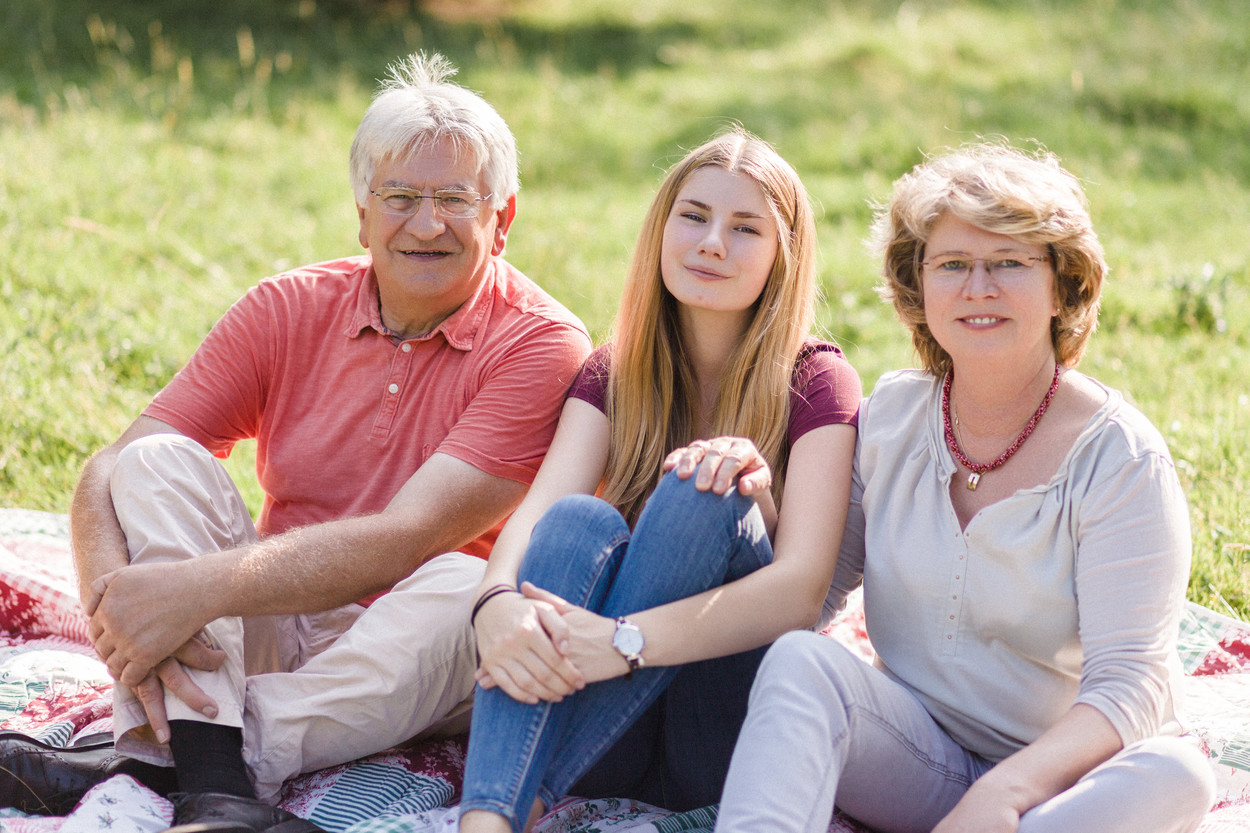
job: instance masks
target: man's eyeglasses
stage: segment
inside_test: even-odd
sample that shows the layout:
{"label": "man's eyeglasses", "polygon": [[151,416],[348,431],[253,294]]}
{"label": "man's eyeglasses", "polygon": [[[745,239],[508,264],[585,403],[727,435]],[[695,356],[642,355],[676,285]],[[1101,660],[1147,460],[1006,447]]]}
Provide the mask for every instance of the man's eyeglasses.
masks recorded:
{"label": "man's eyeglasses", "polygon": [[983,265],[993,280],[998,281],[1027,276],[1032,273],[1034,267],[1038,262],[1050,262],[1049,256],[1013,256],[994,258],[970,258],[954,255],[956,256],[940,256],[921,262],[921,266],[927,269],[934,275],[963,281],[968,277],[978,263]]}
{"label": "man's eyeglasses", "polygon": [[445,189],[436,191],[431,197],[409,189],[390,187],[383,187],[369,192],[380,199],[384,213],[405,216],[410,216],[419,210],[421,200],[433,200],[435,213],[446,219],[466,219],[478,217],[481,202],[490,199],[491,193],[481,197],[474,191]]}

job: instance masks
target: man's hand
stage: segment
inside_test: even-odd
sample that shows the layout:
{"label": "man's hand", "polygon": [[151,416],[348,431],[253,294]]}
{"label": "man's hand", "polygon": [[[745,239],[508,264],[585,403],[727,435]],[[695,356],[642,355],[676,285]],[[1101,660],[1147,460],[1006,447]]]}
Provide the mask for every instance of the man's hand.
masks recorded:
{"label": "man's hand", "polygon": [[164,697],[166,691],[173,694],[189,706],[212,720],[218,715],[217,703],[197,685],[186,671],[186,667],[209,671],[218,670],[226,658],[226,653],[207,647],[197,638],[188,641],[174,655],[162,661],[133,691],[144,709],[158,742],[168,743],[170,732]]}
{"label": "man's hand", "polygon": [[189,562],[131,565],[102,576],[91,585],[91,595],[83,606],[90,619],[88,634],[98,654],[116,681],[136,690],[159,663],[173,656],[207,624],[196,603],[196,595],[178,591],[186,588],[178,569]]}

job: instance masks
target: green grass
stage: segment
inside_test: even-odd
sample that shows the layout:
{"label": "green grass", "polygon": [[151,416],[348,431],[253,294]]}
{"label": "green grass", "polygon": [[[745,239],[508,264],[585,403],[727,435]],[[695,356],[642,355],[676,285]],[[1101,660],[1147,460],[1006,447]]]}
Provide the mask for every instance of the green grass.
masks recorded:
{"label": "green grass", "polygon": [[[357,122],[388,62],[414,49],[441,50],[462,68],[460,80],[493,101],[519,136],[524,187],[508,256],[570,306],[602,338],[611,319],[632,240],[663,167],[731,119],[770,139],[802,173],[820,209],[822,330],[841,341],[869,388],[881,372],[913,362],[906,335],[873,293],[875,266],[862,245],[873,203],[927,151],[990,135],[1043,143],[1084,179],[1113,270],[1101,324],[1082,369],[1125,391],[1166,434],[1190,497],[1196,550],[1190,598],[1219,610],[1250,617],[1250,478],[1244,449],[1250,426],[1250,264],[1244,237],[1250,225],[1250,23],[1241,0],[1043,0],[690,2],[666,0],[443,0],[427,8],[400,0],[218,0],[7,0],[0,8],[0,392],[0,504],[64,511],[85,456],[115,437],[187,357],[220,313],[253,282],[284,267],[358,251],[345,155]],[[229,465],[246,482],[254,453],[244,447]]]}

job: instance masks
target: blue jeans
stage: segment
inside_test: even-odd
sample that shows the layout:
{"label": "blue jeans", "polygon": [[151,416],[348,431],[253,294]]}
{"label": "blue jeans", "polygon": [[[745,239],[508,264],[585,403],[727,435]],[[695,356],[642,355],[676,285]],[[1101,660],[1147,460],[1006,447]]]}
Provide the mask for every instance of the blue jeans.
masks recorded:
{"label": "blue jeans", "polygon": [[[592,684],[559,703],[522,704],[498,689],[476,691],[461,810],[486,810],[505,816],[519,832],[536,796],[548,807],[571,790],[577,795],[632,797],[672,809],[687,809],[717,802],[746,707],[746,698],[766,646],[740,654],[676,667],[644,667],[631,675]],[[771,546],[755,501],[732,491],[724,496],[695,490],[693,481],[665,476],[642,512],[632,535],[622,516],[606,502],[586,495],[567,496],[553,505],[534,528],[519,577],[590,610],[614,618],[685,598],[745,576],[772,561]]]}

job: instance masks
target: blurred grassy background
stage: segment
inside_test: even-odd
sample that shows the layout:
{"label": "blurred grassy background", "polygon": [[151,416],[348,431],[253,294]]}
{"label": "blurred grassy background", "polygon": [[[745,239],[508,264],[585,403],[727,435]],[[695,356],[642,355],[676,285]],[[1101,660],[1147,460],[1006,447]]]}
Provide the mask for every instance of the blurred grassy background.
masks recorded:
{"label": "blurred grassy background", "polygon": [[[1250,613],[1247,438],[1250,426],[1250,253],[1250,23],[1243,0],[971,0],[960,2],[672,0],[361,0],[6,0],[0,7],[0,299],[0,504],[63,511],[84,458],[116,435],[183,362],[222,311],[250,285],[282,268],[359,251],[345,160],[355,126],[388,62],[415,49],[443,52],[461,67],[460,82],[491,99],[515,131],[523,154],[520,215],[509,241],[509,258],[577,312],[601,339],[611,319],[632,239],[663,168],[732,119],[770,140],[799,169],[819,207],[823,291],[819,327],[842,344],[870,388],[880,372],[913,361],[905,334],[873,292],[876,268],[862,246],[873,202],[927,151],[989,135],[1045,144],[1085,181],[1112,267],[1102,324],[1082,369],[1127,393],[1166,434],[1189,492],[1196,549],[1190,597],[1223,612]],[[237,479],[247,480],[252,450],[242,448],[230,462]]]}

